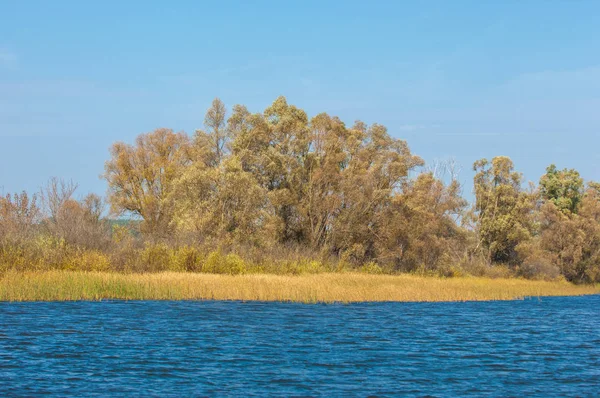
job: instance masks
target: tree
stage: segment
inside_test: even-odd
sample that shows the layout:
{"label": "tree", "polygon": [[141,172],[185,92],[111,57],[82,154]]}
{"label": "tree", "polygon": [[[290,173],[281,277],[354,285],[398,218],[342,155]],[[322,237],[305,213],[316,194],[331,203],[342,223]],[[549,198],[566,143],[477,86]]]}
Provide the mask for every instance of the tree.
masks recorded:
{"label": "tree", "polygon": [[174,219],[179,231],[192,233],[200,239],[212,238],[221,243],[251,243],[259,245],[272,242],[274,238],[274,215],[267,199],[267,193],[264,188],[259,185],[252,174],[243,170],[238,159],[233,156],[225,160],[216,168],[210,168],[194,166],[187,168],[176,182],[174,193],[177,198]]}
{"label": "tree", "polygon": [[204,123],[206,131],[196,130],[195,141],[195,146],[198,151],[196,158],[203,161],[209,166],[216,167],[222,160],[226,153],[226,147],[230,137],[230,133],[226,121],[226,108],[224,104],[219,98],[215,98],[206,113]]}
{"label": "tree", "polygon": [[534,227],[534,220],[535,194],[523,191],[521,186],[522,180],[522,175],[514,170],[513,161],[507,157],[501,156],[493,158],[491,162],[485,159],[475,162],[473,168],[476,173],[474,178],[476,223],[479,240],[479,246],[487,250],[487,256],[492,263],[503,263],[517,265],[520,259],[516,249],[519,244],[527,241],[531,238]]}
{"label": "tree", "polygon": [[381,244],[381,260],[392,264],[394,268],[410,271],[420,268],[427,270],[435,270],[445,266],[449,267],[458,265],[464,255],[466,246],[466,233],[457,222],[467,204],[465,200],[460,196],[460,184],[454,178],[447,186],[431,172],[420,173],[415,179],[408,180],[403,183],[402,192],[394,195],[388,216],[383,219],[387,221],[381,233],[385,238]]}
{"label": "tree", "polygon": [[81,201],[70,199],[66,200],[60,208],[55,218],[47,219],[45,223],[48,232],[55,237],[62,239],[68,244],[82,248],[91,249],[101,249],[106,247],[110,241],[108,224],[101,217],[103,206],[101,198],[94,194],[89,194]]}
{"label": "tree", "polygon": [[67,181],[53,176],[42,189],[40,195],[47,217],[53,220],[57,219],[62,208],[64,207],[65,203],[71,199],[78,186],[77,184],[72,181]]}
{"label": "tree", "polygon": [[39,206],[38,195],[29,196],[24,190],[22,193],[8,194],[4,196],[0,196],[0,244],[7,239],[21,241],[29,236],[35,227],[41,220],[41,212]]}
{"label": "tree", "polygon": [[282,229],[278,235],[282,242],[299,242],[305,239],[304,226],[299,212],[299,208],[303,193],[302,186],[307,181],[304,163],[309,146],[308,117],[304,111],[288,103],[284,97],[279,97],[261,114],[252,115],[243,107],[236,107],[230,121],[234,138],[232,145],[233,154],[240,160],[243,170],[252,173],[258,182],[268,193],[268,198],[274,209],[277,216],[281,221],[280,225]]}
{"label": "tree", "polygon": [[73,196],[77,188],[77,184],[54,177],[42,189],[40,194],[45,208],[46,217],[43,223],[46,232],[72,245],[87,248],[100,248],[107,244],[108,236],[108,227],[101,217],[104,210],[104,203],[101,197],[95,194],[89,194],[81,201],[75,200]]}
{"label": "tree", "polygon": [[558,208],[562,211],[567,211],[573,213],[577,213],[579,205],[582,199],[584,192],[584,187],[583,180],[577,171],[573,169],[557,170],[556,166],[553,164],[546,168],[546,174],[542,176],[539,183],[541,196],[544,200],[552,202]]}
{"label": "tree", "polygon": [[591,182],[583,197],[580,208],[579,216],[583,218],[582,228],[585,232],[586,238],[586,244],[584,248],[585,278],[584,280],[599,283],[600,281],[600,192],[597,185]]}
{"label": "tree", "polygon": [[338,214],[342,204],[341,185],[342,172],[347,165],[348,155],[346,145],[348,131],[343,123],[339,119],[323,113],[318,115],[311,120],[310,127],[311,137],[309,150],[304,161],[305,172],[307,176],[306,181],[302,186],[303,191],[299,211],[305,225],[305,234],[312,248],[321,248],[327,243],[335,218]]}
{"label": "tree", "polygon": [[183,133],[175,133],[169,129],[162,128],[149,133],[139,135],[134,146],[119,142],[115,143],[111,148],[111,159],[106,163],[104,177],[108,183],[108,201],[114,214],[120,214],[127,212],[143,218],[142,231],[152,235],[166,235],[170,230],[173,213],[173,198],[171,194],[173,182],[181,173],[182,168],[190,164],[190,145],[189,138]]}
{"label": "tree", "polygon": [[408,180],[409,174],[414,168],[423,164],[422,159],[412,154],[405,141],[392,138],[385,127],[377,124],[367,127],[363,122],[356,122],[354,126],[349,130],[345,144],[347,154],[340,177],[340,205],[331,227],[329,242],[334,253],[340,253],[358,263],[380,258],[382,254],[382,243],[388,240],[385,236],[394,195],[400,193],[403,185]]}
{"label": "tree", "polygon": [[574,282],[600,282],[600,198],[594,190],[589,190],[583,195],[578,214],[565,212],[552,202],[547,202],[542,208],[542,228],[540,243],[543,250],[550,254],[553,263],[560,269],[561,273],[567,279]]}

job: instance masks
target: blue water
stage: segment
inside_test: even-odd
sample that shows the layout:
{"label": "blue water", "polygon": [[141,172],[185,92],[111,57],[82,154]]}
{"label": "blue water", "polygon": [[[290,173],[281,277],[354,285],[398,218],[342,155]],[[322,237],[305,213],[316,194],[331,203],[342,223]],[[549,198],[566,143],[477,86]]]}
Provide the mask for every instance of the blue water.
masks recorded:
{"label": "blue water", "polygon": [[438,396],[600,396],[600,296],[568,298],[547,298],[508,302],[453,303],[372,303],[345,305],[309,305],[284,303],[228,302],[128,302],[0,303],[0,395],[30,396],[40,394],[87,396],[246,396],[250,395],[307,396],[427,395]]}

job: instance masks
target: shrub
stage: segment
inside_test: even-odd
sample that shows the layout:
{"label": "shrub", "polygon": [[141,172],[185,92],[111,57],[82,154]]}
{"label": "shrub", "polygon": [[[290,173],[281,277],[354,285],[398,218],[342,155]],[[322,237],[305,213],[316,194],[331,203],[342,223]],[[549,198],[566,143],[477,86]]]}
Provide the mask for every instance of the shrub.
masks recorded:
{"label": "shrub", "polygon": [[369,274],[382,274],[383,272],[382,268],[374,262],[373,263],[372,261],[365,264],[361,267],[359,268],[360,272],[366,273]]}
{"label": "shrub", "polygon": [[225,274],[237,275],[238,274],[243,274],[247,272],[247,266],[243,259],[239,256],[235,254],[230,254],[224,255],[219,251],[212,251],[208,256],[202,265],[202,272],[208,273]]}
{"label": "shrub", "polygon": [[454,265],[442,265],[438,270],[439,275],[443,277],[450,277],[448,278],[457,277],[462,277],[466,275],[467,274],[460,266]]}
{"label": "shrub", "polygon": [[225,258],[225,262],[224,264],[226,272],[233,275],[239,274],[243,274],[247,272],[247,268],[245,263],[243,259],[239,256],[235,254],[228,254]]}
{"label": "shrub", "polygon": [[69,262],[70,266],[68,269],[72,270],[95,271],[109,271],[111,267],[109,258],[104,254],[98,251],[94,250],[81,250],[76,253],[73,257],[71,257]]}
{"label": "shrub", "polygon": [[517,271],[518,275],[522,276],[528,279],[557,279],[560,275],[560,271],[558,267],[552,263],[552,261],[546,256],[537,255],[526,258],[521,266],[519,266]]}
{"label": "shrub", "polygon": [[190,246],[182,246],[177,249],[173,250],[171,262],[174,270],[192,272],[200,272],[202,269],[201,258],[201,254],[198,249]]}
{"label": "shrub", "polygon": [[148,243],[137,255],[133,264],[129,263],[130,270],[138,272],[156,272],[172,270],[171,257],[171,249],[164,243]]}

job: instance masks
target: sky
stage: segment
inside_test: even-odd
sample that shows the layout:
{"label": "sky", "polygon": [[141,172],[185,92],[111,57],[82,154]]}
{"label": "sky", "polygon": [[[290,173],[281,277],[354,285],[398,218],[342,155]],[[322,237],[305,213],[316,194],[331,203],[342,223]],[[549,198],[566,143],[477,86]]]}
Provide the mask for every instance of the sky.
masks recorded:
{"label": "sky", "polygon": [[502,155],[511,157],[526,180],[537,182],[548,164],[577,169],[587,181],[600,179],[600,1],[511,0],[499,1],[228,1],[18,1],[0,0],[0,192],[36,191],[52,176],[78,182],[80,197],[89,192],[106,193],[106,183],[100,178],[113,141],[133,142],[137,135],[163,126],[191,133],[202,126],[205,112],[214,97],[220,97],[229,108],[240,103],[259,113],[280,95],[312,116],[322,112],[338,116],[350,126],[355,120],[386,125],[392,136],[406,140],[413,152],[430,164],[441,159],[453,159],[460,165],[465,197],[471,195],[474,160]]}

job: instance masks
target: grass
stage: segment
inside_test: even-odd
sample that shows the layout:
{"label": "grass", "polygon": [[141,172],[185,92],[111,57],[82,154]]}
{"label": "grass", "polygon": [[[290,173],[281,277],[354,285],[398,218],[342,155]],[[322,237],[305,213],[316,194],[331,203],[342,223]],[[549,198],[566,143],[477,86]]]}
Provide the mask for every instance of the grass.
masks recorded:
{"label": "grass", "polygon": [[460,278],[442,278],[407,275],[371,275],[355,273],[338,273],[291,276],[272,275],[268,274],[228,275],[165,272],[161,273],[133,274],[67,271],[50,271],[46,272],[7,272],[0,279],[0,301],[56,301],[118,299],[131,300],[248,300],[306,302],[355,302],[378,301],[421,302],[455,301],[508,300],[546,296],[570,296],[600,293],[600,285],[577,286],[563,281],[552,282],[516,279]]}

